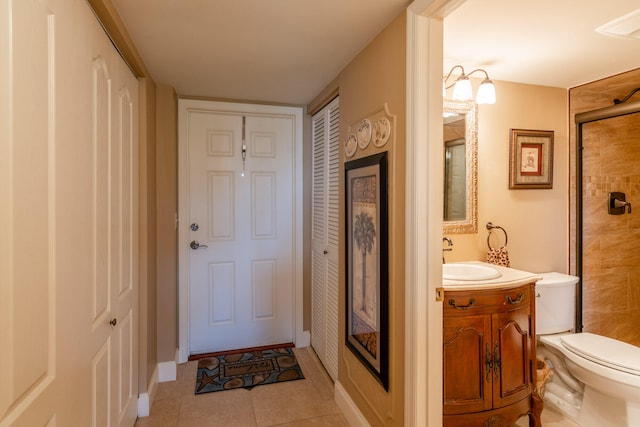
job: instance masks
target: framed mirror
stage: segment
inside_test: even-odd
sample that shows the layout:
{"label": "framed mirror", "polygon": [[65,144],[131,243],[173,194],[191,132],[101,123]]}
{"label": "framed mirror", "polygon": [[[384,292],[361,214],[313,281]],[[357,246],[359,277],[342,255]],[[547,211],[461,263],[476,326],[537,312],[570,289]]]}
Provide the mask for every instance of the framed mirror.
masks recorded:
{"label": "framed mirror", "polygon": [[444,200],[443,233],[448,234],[466,234],[477,233],[477,151],[478,147],[477,134],[477,105],[473,102],[457,102],[445,101],[443,110],[445,163],[444,168]]}

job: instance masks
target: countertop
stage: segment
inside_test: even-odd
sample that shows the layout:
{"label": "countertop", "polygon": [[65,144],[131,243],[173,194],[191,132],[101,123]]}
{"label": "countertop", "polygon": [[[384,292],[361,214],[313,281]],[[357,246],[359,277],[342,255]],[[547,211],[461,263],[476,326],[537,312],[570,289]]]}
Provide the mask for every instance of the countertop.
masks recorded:
{"label": "countertop", "polygon": [[524,271],[478,261],[462,262],[462,264],[478,264],[493,268],[500,272],[501,276],[493,279],[477,280],[447,280],[443,279],[443,286],[446,291],[493,289],[504,288],[511,288],[537,281],[543,279],[540,275]]}

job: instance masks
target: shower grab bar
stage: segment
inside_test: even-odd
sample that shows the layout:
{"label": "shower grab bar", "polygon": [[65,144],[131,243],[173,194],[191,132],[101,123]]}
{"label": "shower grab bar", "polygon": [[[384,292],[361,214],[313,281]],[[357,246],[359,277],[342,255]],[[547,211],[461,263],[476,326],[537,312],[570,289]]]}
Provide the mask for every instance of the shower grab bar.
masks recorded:
{"label": "shower grab bar", "polygon": [[487,244],[489,248],[489,249],[493,249],[491,246],[490,242],[491,232],[493,229],[501,229],[504,234],[505,238],[505,242],[504,246],[506,247],[508,242],[508,236],[506,230],[502,227],[498,225],[494,225],[492,222],[488,222],[486,225],[487,230],[489,231],[487,239]]}

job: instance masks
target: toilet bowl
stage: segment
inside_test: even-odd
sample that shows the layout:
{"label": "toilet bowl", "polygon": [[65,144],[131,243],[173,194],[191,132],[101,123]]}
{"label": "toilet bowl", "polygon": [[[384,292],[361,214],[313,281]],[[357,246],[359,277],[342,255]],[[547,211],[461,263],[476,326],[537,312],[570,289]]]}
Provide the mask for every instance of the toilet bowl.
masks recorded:
{"label": "toilet bowl", "polygon": [[545,389],[544,401],[559,410],[583,427],[623,427],[640,425],[640,348],[614,339],[586,332],[577,334],[573,333],[575,309],[575,286],[579,278],[558,273],[545,273],[536,285],[536,331],[538,339],[538,357],[544,359],[553,369],[552,379]]}

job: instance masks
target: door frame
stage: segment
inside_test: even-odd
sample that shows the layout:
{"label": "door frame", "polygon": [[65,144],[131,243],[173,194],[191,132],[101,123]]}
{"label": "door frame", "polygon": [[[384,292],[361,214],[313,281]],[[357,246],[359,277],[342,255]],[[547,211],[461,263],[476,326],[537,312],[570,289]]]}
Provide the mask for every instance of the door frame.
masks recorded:
{"label": "door frame", "polygon": [[443,30],[443,19],[467,0],[414,0],[407,9],[406,155],[405,272],[405,352],[404,422],[406,426],[442,426],[442,302],[436,299],[437,289],[442,284],[441,240],[442,236],[443,178],[442,110]]}
{"label": "door frame", "polygon": [[189,321],[190,317],[189,296],[190,291],[189,278],[189,234],[187,229],[189,220],[189,157],[186,122],[188,111],[199,110],[234,113],[243,113],[277,117],[291,117],[294,121],[294,151],[293,155],[294,203],[294,220],[295,224],[293,244],[294,258],[294,281],[292,289],[292,299],[294,306],[293,326],[294,344],[299,347],[309,346],[310,332],[303,330],[303,221],[303,176],[302,172],[303,164],[303,134],[302,107],[292,107],[238,103],[180,98],[178,102],[178,215],[177,219],[178,233],[178,263],[179,267],[178,284],[178,363],[185,363],[189,357],[190,341]]}

